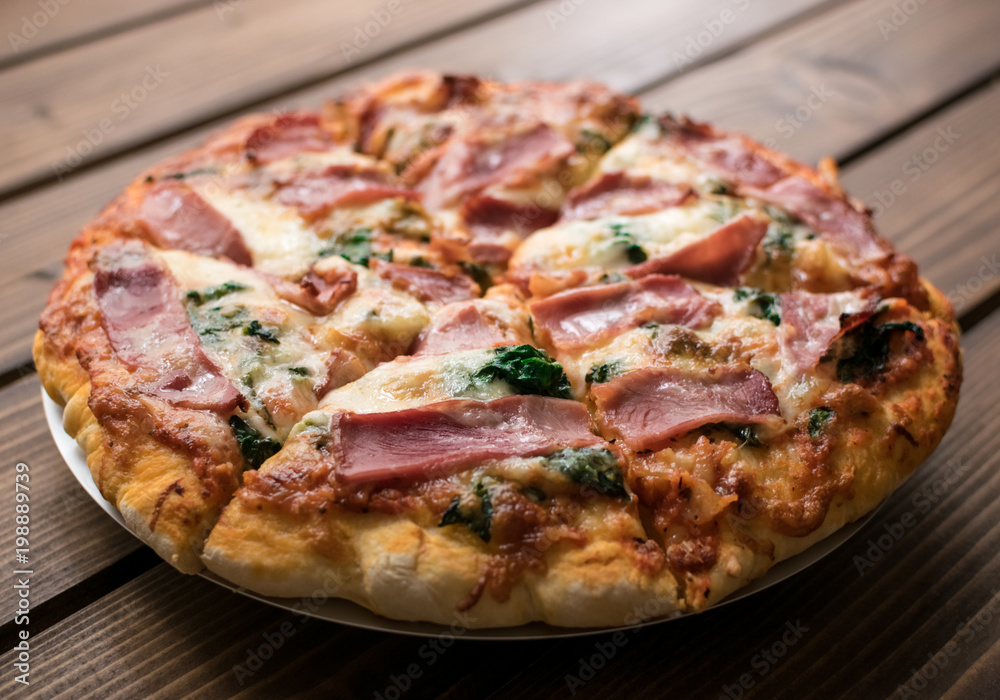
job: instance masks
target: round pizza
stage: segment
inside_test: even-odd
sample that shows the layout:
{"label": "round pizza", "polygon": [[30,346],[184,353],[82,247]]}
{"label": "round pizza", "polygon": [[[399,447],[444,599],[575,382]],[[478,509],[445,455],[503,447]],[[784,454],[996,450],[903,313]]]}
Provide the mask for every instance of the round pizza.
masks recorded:
{"label": "round pizza", "polygon": [[622,625],[646,615],[701,611],[875,508],[937,447],[952,419],[962,378],[958,331],[950,303],[874,230],[869,212],[841,191],[832,161],[809,168],[736,134],[672,115],[644,115],[634,99],[589,82],[501,84],[473,77],[414,72],[391,77],[313,111],[243,118],[198,148],[146,171],[75,239],[40,323],[33,354],[46,391],[64,407],[65,429],[83,446],[94,481],[137,535],[182,573],[210,570],[239,586],[268,596],[336,595],[390,618],[495,627],[537,622],[579,627]]}

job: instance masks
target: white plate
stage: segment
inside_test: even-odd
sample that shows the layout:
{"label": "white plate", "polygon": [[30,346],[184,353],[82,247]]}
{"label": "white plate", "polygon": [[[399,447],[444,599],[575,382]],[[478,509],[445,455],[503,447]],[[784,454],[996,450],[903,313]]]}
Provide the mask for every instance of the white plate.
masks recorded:
{"label": "white plate", "polygon": [[[417,636],[455,635],[456,631],[447,626],[431,623],[397,621],[382,617],[350,601],[331,599],[318,604],[309,600],[309,611],[304,610],[301,600],[266,597],[244,589],[208,571],[199,574],[204,578],[241,595],[302,615],[361,628]],[[843,528],[802,553],[775,565],[766,575],[714,606],[725,605],[754,594],[780,582],[816,563],[842,544],[865,525],[878,512],[877,508],[864,518]],[[50,398],[43,388],[42,397],[47,422],[58,449],[73,474],[87,493],[106,513],[123,527],[127,528],[118,510],[102,497],[86,464],[86,455],[76,442],[64,432],[62,422],[62,408]],[[494,640],[508,640],[573,637],[657,624],[682,617],[687,614],[676,614],[669,617],[654,619],[628,626],[580,629],[555,627],[541,623],[505,628],[465,630],[459,633],[463,639]]]}

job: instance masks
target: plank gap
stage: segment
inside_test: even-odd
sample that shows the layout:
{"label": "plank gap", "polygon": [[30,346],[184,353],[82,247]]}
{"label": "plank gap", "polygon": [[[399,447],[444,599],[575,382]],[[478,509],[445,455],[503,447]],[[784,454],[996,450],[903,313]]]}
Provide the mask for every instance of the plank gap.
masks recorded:
{"label": "plank gap", "polygon": [[40,175],[28,176],[24,182],[0,190],[0,204],[32,192],[43,187],[62,184],[109,162],[164,143],[181,136],[190,131],[224,120],[231,120],[248,112],[260,110],[270,103],[319,86],[326,82],[359,70],[440,40],[452,34],[456,34],[484,24],[539,3],[546,0],[521,0],[510,5],[506,5],[446,27],[423,34],[384,51],[354,62],[330,72],[285,85],[281,89],[238,104],[222,112],[215,113],[206,118],[180,122],[172,128],[142,141],[117,148],[112,147],[86,160],[61,176]]}
{"label": "plank gap", "polygon": [[[33,636],[42,632],[117,590],[164,561],[148,547],[143,547],[126,555],[109,566],[36,606],[30,609],[30,629]],[[11,620],[0,626],[0,648],[9,649],[16,645],[17,630],[22,627]]]}
{"label": "plank gap", "polygon": [[890,129],[874,136],[840,158],[837,165],[842,168],[878,149],[891,143],[911,130],[947,111],[948,109],[989,89],[1000,79],[1000,62],[986,76],[960,87],[954,92],[946,96],[930,107],[895,125]]}
{"label": "plank gap", "polygon": [[0,72],[16,67],[23,64],[97,41],[160,21],[184,14],[209,4],[208,0],[192,0],[188,2],[154,11],[146,15],[124,20],[63,39],[57,40],[34,49],[0,58]]}

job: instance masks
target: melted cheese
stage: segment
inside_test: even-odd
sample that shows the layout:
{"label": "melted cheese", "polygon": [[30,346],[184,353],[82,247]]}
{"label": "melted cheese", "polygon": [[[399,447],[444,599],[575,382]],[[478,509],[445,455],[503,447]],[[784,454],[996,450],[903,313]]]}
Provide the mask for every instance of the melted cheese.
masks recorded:
{"label": "melted cheese", "polygon": [[228,192],[216,187],[201,186],[197,188],[198,193],[232,223],[241,234],[252,255],[255,268],[291,280],[298,279],[305,274],[324,248],[330,245],[312,229],[308,227],[296,211],[271,201],[263,200],[252,192],[234,191]]}
{"label": "melted cheese", "polygon": [[634,264],[628,259],[627,249],[630,244],[640,245],[649,258],[667,255],[697,241],[746,210],[739,201],[726,199],[724,203],[708,200],[697,200],[689,205],[673,207],[651,214],[631,217],[615,216],[586,221],[572,221],[538,231],[527,239],[513,257],[512,268],[552,270],[566,270],[581,267],[600,267],[616,269]]}
{"label": "melted cheese", "polygon": [[[316,319],[278,297],[264,278],[249,269],[226,262],[178,251],[163,251],[158,254],[170,270],[183,292],[204,290],[230,281],[246,287],[201,304],[189,304],[189,311],[205,352],[250,404],[244,420],[267,437],[282,440],[302,415],[316,407],[317,403],[314,388],[325,381],[327,370],[326,362],[333,347],[317,342]],[[246,328],[256,320],[265,332],[274,336],[277,344],[247,333]],[[198,318],[218,320],[212,327],[223,330],[205,331],[209,324],[199,325]]]}
{"label": "melted cheese", "polygon": [[473,380],[473,375],[493,358],[494,350],[482,349],[421,358],[402,357],[378,367],[356,381],[326,395],[320,406],[325,411],[351,411],[362,413],[397,411],[455,398],[466,398],[481,401],[488,401],[514,394],[507,382],[495,381],[485,383]]}

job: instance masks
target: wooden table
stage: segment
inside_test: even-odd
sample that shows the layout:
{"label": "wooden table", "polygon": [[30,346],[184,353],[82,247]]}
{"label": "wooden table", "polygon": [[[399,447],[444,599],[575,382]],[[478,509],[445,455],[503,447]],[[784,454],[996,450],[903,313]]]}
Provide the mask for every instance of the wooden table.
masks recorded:
{"label": "wooden table", "polygon": [[[905,698],[999,698],[1000,688],[1000,390],[1000,118],[1000,4],[993,0],[546,0],[283,0],[145,0],[4,0],[0,13],[0,205],[0,421],[3,585],[0,589],[0,697],[329,697],[394,699],[428,697]],[[877,209],[879,228],[955,301],[965,332],[966,379],[956,420],[942,446],[861,532],[821,563],[762,593],[705,614],[634,631],[572,639],[500,642],[410,638],[303,619],[174,571],[110,520],[75,483],[48,436],[30,354],[31,335],[68,243],[80,227],[145,166],[196,143],[211,129],[243,112],[314,105],[356,84],[409,66],[475,72],[503,79],[590,77],[639,95],[649,109],[678,111],[745,131],[805,161],[830,153],[840,161],[848,189]],[[19,461],[31,467],[30,686],[16,684],[17,600],[14,530],[15,475]]]}

